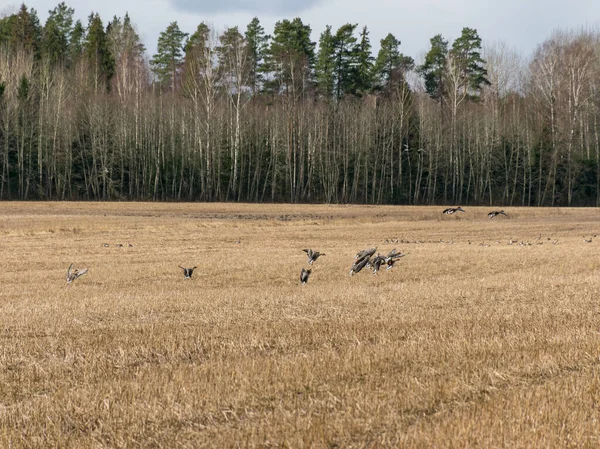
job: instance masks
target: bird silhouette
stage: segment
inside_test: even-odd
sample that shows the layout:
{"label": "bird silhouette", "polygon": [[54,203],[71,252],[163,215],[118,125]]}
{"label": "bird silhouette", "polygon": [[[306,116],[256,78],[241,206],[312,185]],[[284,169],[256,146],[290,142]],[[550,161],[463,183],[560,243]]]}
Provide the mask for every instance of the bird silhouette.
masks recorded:
{"label": "bird silhouette", "polygon": [[313,251],[312,249],[303,249],[302,251],[306,252],[307,254],[308,260],[308,264],[311,265],[321,256],[325,256],[326,254],[325,253],[321,253],[317,251]]}
{"label": "bird silhouette", "polygon": [[195,266],[191,268],[185,268],[181,266],[177,266],[183,270],[184,278],[185,279],[191,279],[193,272],[197,267]]}
{"label": "bird silhouette", "polygon": [[303,268],[301,269],[300,280],[302,285],[305,285],[308,281],[310,275],[312,271],[311,269],[307,269]]}
{"label": "bird silhouette", "polygon": [[509,216],[502,210],[498,211],[492,211],[488,213],[488,218],[493,218],[497,216],[498,215],[500,215]]}
{"label": "bird silhouette", "polygon": [[68,269],[66,277],[67,283],[69,284],[88,272],[88,268],[87,268],[80,270],[71,268],[73,267],[73,263],[71,263]]}

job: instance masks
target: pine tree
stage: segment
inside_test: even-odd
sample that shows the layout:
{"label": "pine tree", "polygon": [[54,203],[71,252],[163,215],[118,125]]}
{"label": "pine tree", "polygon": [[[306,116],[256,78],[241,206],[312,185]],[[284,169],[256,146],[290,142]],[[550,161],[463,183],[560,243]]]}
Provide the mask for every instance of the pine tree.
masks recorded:
{"label": "pine tree", "polygon": [[371,52],[371,46],[369,37],[369,33],[366,26],[364,26],[361,33],[359,42],[356,49],[356,64],[354,80],[354,84],[352,88],[353,93],[357,95],[364,95],[372,89],[373,85],[373,65],[374,59]]}
{"label": "pine tree", "polygon": [[69,41],[72,33],[74,9],[69,7],[63,2],[49,12],[49,16],[43,29],[41,45],[43,54],[49,59],[51,63],[56,63],[67,58],[69,50]]}
{"label": "pine tree", "polygon": [[115,62],[115,84],[119,95],[124,99],[130,91],[132,85],[131,81],[136,67],[143,64],[143,59],[145,48],[140,39],[132,24],[128,12],[123,20],[115,16],[107,28],[107,34],[108,46],[111,56]]}
{"label": "pine tree", "polygon": [[41,30],[36,10],[32,8],[28,11],[25,4],[22,4],[17,14],[14,14],[5,18],[0,21],[0,44],[6,44],[14,51],[21,49],[32,53],[36,58],[40,56]]}
{"label": "pine tree", "polygon": [[348,23],[340,27],[333,39],[334,46],[335,74],[335,93],[337,98],[341,98],[343,95],[351,90],[354,84],[354,75],[356,67],[356,46],[357,38],[353,35],[357,25]]}
{"label": "pine tree", "polygon": [[385,38],[380,41],[381,45],[374,68],[375,76],[378,88],[384,90],[388,90],[392,87],[401,83],[405,82],[405,75],[406,71],[411,70],[414,66],[414,61],[411,57],[405,56],[398,50],[401,43],[393,34],[389,33]]}
{"label": "pine tree", "polygon": [[262,26],[261,26],[258,18],[254,17],[248,25],[245,33],[245,37],[247,48],[247,54],[249,61],[249,68],[253,94],[256,94],[260,87],[264,79],[262,72],[262,67],[270,36],[266,35]]}
{"label": "pine tree", "polygon": [[439,34],[430,39],[431,47],[425,58],[424,63],[418,69],[419,73],[424,77],[425,84],[425,88],[430,97],[442,101],[446,91],[444,83],[444,75],[446,68],[446,60],[448,56],[448,42]]}
{"label": "pine tree", "polygon": [[268,90],[283,91],[288,93],[307,88],[311,81],[311,75],[314,64],[315,56],[314,51],[315,43],[310,40],[311,29],[309,25],[304,25],[299,17],[292,21],[284,20],[276,23],[273,36],[265,60],[265,71],[274,74],[274,80],[270,80],[264,84]]}
{"label": "pine tree", "polygon": [[449,54],[462,82],[462,89],[472,98],[478,95],[482,85],[490,85],[487,75],[487,71],[484,67],[485,63],[480,54],[481,46],[481,40],[476,30],[471,28],[465,27],[462,31],[461,36],[455,40]]}
{"label": "pine tree", "polygon": [[325,31],[321,34],[319,42],[319,49],[315,66],[315,73],[318,91],[322,95],[327,98],[333,97],[334,85],[335,50],[334,41],[331,31],[331,26],[327,24]]}
{"label": "pine tree", "polygon": [[68,51],[69,55],[70,63],[73,64],[78,60],[83,53],[84,44],[86,31],[83,25],[78,19],[73,27],[69,41],[69,47]]}
{"label": "pine tree", "polygon": [[88,19],[88,26],[84,46],[84,53],[91,65],[94,76],[95,85],[97,90],[102,84],[108,88],[110,80],[114,73],[115,62],[109,50],[107,36],[101,19],[98,13],[91,13]]}
{"label": "pine tree", "polygon": [[183,41],[188,34],[180,30],[177,22],[171,22],[164,32],[160,33],[158,41],[157,52],[150,61],[152,68],[158,79],[159,84],[163,86],[169,86],[172,91],[175,91],[177,81],[183,65],[183,49],[184,51]]}

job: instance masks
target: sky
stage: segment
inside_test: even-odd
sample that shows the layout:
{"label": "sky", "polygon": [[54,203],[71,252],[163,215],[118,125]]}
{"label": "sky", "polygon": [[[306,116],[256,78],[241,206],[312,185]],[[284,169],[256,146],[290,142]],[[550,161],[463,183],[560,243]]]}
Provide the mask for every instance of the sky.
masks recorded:
{"label": "sky", "polygon": [[[342,0],[101,0],[65,0],[66,4],[75,9],[75,16],[85,24],[91,11],[98,12],[105,24],[115,15],[122,17],[127,12],[136,26],[150,56],[155,52],[158,36],[171,22],[176,21],[184,32],[193,33],[199,23],[204,22],[220,31],[232,26],[239,26],[242,33],[253,17],[257,16],[267,33],[271,33],[277,20],[299,18],[312,28],[312,40],[318,42],[320,34],[328,24],[335,30],[345,23],[358,24],[357,32],[366,24],[375,52],[379,47],[379,41],[391,32],[401,41],[400,51],[419,62],[429,48],[429,39],[439,33],[450,42],[459,37],[463,27],[476,28],[484,45],[503,42],[509,48],[527,58],[555,29],[600,29],[600,0]],[[43,24],[51,9],[58,4],[59,0],[28,0],[25,5],[36,9]],[[20,2],[7,1],[8,6],[0,7],[0,14],[16,10]]]}

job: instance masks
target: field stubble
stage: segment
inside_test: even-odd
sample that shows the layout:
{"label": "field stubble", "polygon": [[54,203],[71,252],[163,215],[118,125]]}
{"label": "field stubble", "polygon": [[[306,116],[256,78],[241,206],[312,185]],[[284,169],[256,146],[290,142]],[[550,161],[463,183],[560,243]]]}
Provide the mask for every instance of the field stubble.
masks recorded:
{"label": "field stubble", "polygon": [[[487,208],[471,208],[458,216],[442,216],[438,207],[404,207],[109,203],[3,203],[0,215],[1,268],[0,273],[0,447],[318,447],[600,447],[600,253],[600,236],[586,244],[583,239],[600,233],[599,209],[509,209],[509,217],[486,218]],[[371,245],[386,253],[394,247],[408,253],[390,272],[348,274],[354,253]],[[303,247],[327,253],[316,262],[307,286],[299,286],[300,267],[307,266]],[[70,263],[91,269],[88,274],[66,287],[65,272]],[[178,265],[198,267],[192,279],[185,281]]]}

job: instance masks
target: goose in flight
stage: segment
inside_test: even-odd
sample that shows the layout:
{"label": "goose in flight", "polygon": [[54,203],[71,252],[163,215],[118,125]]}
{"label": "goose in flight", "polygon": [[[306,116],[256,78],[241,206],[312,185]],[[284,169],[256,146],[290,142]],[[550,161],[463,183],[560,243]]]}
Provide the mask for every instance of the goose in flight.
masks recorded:
{"label": "goose in flight", "polygon": [[399,253],[394,249],[393,249],[384,260],[387,265],[386,271],[392,269],[395,263],[396,262],[401,258],[407,255],[405,254],[407,253]]}
{"label": "goose in flight", "polygon": [[311,269],[307,269],[303,268],[301,269],[300,280],[302,285],[305,285],[308,281],[310,275],[312,271]]}
{"label": "goose in flight", "polygon": [[73,263],[71,263],[68,269],[66,277],[67,283],[69,284],[88,272],[88,268],[87,268],[80,270],[76,269],[72,269],[73,265]]}
{"label": "goose in flight", "polygon": [[376,250],[376,248],[369,248],[371,249],[366,249],[357,253],[354,258],[357,262],[355,263],[358,263],[364,259],[366,258],[368,259],[375,254]]}
{"label": "goose in flight", "polygon": [[350,276],[352,276],[356,273],[360,272],[364,267],[370,264],[370,256],[366,255],[368,256],[365,256],[361,259],[357,260],[353,265],[350,271]]}
{"label": "goose in flight", "polygon": [[461,208],[463,207],[458,206],[460,207],[453,208],[449,208],[445,209],[442,213],[447,215],[451,215],[455,213],[456,212],[463,212],[464,214],[465,210]]}
{"label": "goose in flight", "polygon": [[500,215],[509,216],[502,210],[498,211],[492,211],[488,213],[488,218],[493,218],[497,216],[498,215]]}
{"label": "goose in flight", "polygon": [[193,272],[197,267],[195,266],[191,268],[185,268],[181,266],[177,266],[183,270],[184,278],[185,279],[191,279]]}
{"label": "goose in flight", "polygon": [[325,256],[326,254],[325,253],[321,253],[317,251],[313,251],[311,248],[301,250],[307,253],[308,260],[308,264],[311,265],[321,256]]}
{"label": "goose in flight", "polygon": [[386,257],[379,254],[370,262],[373,272],[374,275],[376,275],[380,268],[382,264],[386,263]]}

